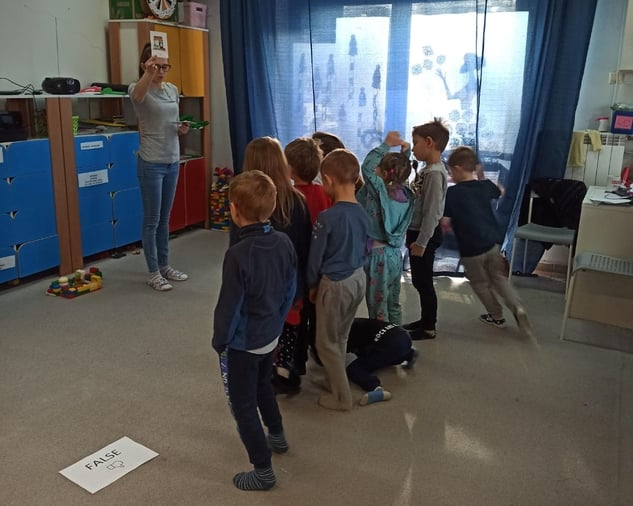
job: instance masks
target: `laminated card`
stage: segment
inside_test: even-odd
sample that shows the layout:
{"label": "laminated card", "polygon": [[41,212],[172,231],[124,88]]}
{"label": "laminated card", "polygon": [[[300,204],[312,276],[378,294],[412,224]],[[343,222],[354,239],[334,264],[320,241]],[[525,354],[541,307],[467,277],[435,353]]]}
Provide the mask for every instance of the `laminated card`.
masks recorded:
{"label": "laminated card", "polygon": [[168,59],[168,52],[167,33],[155,31],[150,31],[151,55],[156,57]]}
{"label": "laminated card", "polygon": [[134,441],[126,436],[118,440],[59,472],[64,476],[89,492],[93,494],[145,463],[159,455],[155,452]]}

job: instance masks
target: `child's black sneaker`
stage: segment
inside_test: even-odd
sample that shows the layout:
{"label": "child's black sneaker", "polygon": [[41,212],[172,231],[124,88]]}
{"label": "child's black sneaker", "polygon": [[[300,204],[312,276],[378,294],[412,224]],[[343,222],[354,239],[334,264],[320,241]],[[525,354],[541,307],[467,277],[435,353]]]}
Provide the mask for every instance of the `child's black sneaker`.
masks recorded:
{"label": "child's black sneaker", "polygon": [[494,326],[498,328],[504,328],[506,325],[506,321],[504,318],[498,319],[494,319],[491,314],[484,314],[479,317],[479,320],[483,322],[484,323]]}
{"label": "child's black sneaker", "polygon": [[422,320],[419,320],[412,322],[401,325],[404,330],[411,331],[416,330],[420,328],[422,324]]}
{"label": "child's black sneaker", "polygon": [[300,383],[300,377],[290,371],[290,376],[286,378],[276,373],[273,373],[272,380],[272,384],[276,394],[292,395],[299,393],[301,389]]}
{"label": "child's black sneaker", "polygon": [[421,340],[436,339],[436,329],[426,329],[418,328],[413,330],[409,331],[410,336],[412,340]]}

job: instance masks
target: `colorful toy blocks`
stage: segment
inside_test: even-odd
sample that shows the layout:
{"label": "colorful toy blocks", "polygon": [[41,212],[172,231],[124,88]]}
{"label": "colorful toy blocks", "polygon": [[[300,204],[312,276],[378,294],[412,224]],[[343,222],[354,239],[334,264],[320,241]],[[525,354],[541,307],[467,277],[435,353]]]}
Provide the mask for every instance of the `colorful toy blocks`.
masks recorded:
{"label": "colorful toy blocks", "polygon": [[102,272],[96,267],[91,267],[88,272],[81,269],[77,270],[73,275],[66,276],[62,276],[52,282],[46,292],[47,295],[52,295],[70,299],[74,298],[78,296],[93,292],[102,288]]}

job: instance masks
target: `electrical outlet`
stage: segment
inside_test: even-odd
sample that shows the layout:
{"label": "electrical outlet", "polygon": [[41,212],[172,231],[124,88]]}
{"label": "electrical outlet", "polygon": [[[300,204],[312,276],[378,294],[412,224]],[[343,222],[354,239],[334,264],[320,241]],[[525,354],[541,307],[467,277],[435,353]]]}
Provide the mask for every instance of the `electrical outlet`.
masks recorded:
{"label": "electrical outlet", "polygon": [[608,79],[608,84],[612,85],[617,83],[617,73],[615,72],[609,72]]}

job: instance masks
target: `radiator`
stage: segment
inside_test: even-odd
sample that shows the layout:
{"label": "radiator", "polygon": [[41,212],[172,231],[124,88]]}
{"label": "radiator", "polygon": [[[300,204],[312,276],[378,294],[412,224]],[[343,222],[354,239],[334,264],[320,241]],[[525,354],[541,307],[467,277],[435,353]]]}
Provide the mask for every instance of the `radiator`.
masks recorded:
{"label": "radiator", "polygon": [[600,186],[609,187],[611,183],[610,175],[620,175],[622,170],[627,136],[619,134],[601,133],[601,137],[602,149],[598,151],[593,151],[590,143],[589,136],[585,134],[583,147],[585,155],[585,163],[583,167],[567,167],[565,175],[565,179],[574,179],[583,181],[588,186]]}

